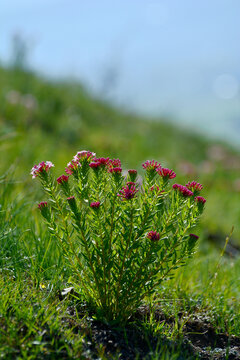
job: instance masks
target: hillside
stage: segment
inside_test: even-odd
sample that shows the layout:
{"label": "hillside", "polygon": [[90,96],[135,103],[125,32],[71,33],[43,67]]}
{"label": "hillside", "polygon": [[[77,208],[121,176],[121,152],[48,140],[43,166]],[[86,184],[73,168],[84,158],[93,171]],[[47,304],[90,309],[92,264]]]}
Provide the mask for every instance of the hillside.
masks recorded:
{"label": "hillside", "polygon": [[[214,142],[168,124],[166,119],[153,120],[138,117],[121,109],[117,109],[93,97],[79,84],[68,82],[51,82],[33,73],[0,68],[0,245],[0,356],[5,359],[159,359],[231,359],[236,360],[240,358],[239,286],[240,204],[240,155],[225,144]],[[46,188],[50,198],[40,190],[38,179],[32,180],[30,173],[32,166],[44,160],[51,160],[56,165],[50,172],[58,176],[62,175],[66,165],[78,151],[88,149],[103,157],[121,158],[123,169],[136,168],[142,173],[142,161],[154,158],[177,173],[176,183],[184,183],[196,179],[204,185],[203,194],[207,201],[201,225],[185,238],[183,234],[188,230],[187,221],[194,221],[190,208],[175,207],[176,203],[189,206],[189,202],[169,199],[168,216],[161,213],[157,222],[149,224],[159,229],[164,225],[171,236],[164,237],[155,231],[146,231],[149,218],[156,219],[156,208],[162,209],[158,195],[145,196],[146,192],[138,193],[136,201],[142,195],[142,203],[119,202],[114,212],[114,204],[102,207],[112,195],[116,199],[116,192],[107,187],[112,180],[117,187],[117,178],[108,173],[102,179],[104,186],[99,195],[99,202],[88,203],[91,196],[95,196],[99,183],[94,177],[88,198],[81,198],[83,180],[71,189],[76,196],[67,198],[69,206],[65,208],[66,198],[60,203],[61,195],[53,190],[55,185],[47,184]],[[93,283],[94,278],[100,295],[92,288],[94,301],[111,304],[125,314],[128,299],[142,299],[141,304],[123,324],[108,321],[86,296]],[[197,239],[195,233],[200,236],[197,252],[184,268],[179,266],[184,250],[191,257],[192,241]],[[233,224],[235,228],[231,241],[222,252],[226,236],[230,233]],[[78,236],[68,225],[84,227],[86,223],[88,227]],[[75,209],[77,222],[69,220],[70,208]],[[44,224],[40,214],[43,210],[52,223]],[[149,287],[155,273],[155,295]],[[106,280],[103,293],[98,285]],[[112,239],[115,249],[109,253],[110,244]],[[147,207],[153,200],[157,202],[154,207]],[[149,291],[142,297],[141,288]],[[78,199],[76,208],[70,206]],[[110,264],[116,271],[107,270]],[[135,297],[129,298],[130,289]],[[115,303],[111,294],[117,295]],[[160,282],[164,270],[165,278]],[[84,212],[85,205],[90,213]]]}
{"label": "hillside", "polygon": [[0,170],[2,175],[11,168],[9,176],[18,181],[15,189],[25,197],[33,190],[29,170],[33,164],[45,159],[53,161],[57,166],[63,169],[65,165],[79,149],[89,149],[96,152],[100,156],[120,157],[125,168],[134,167],[137,162],[139,171],[143,160],[154,158],[168,167],[174,168],[178,176],[176,182],[187,181],[195,179],[204,184],[204,195],[208,200],[203,223],[205,237],[224,239],[234,224],[235,228],[233,241],[240,244],[240,231],[239,227],[240,211],[239,207],[240,199],[240,155],[226,144],[217,143],[191,133],[186,129],[180,129],[167,123],[167,119],[152,120],[138,117],[124,110],[115,108],[92,96],[80,84],[67,81],[51,82],[33,73],[2,68],[0,70],[0,121],[1,127],[0,134],[1,166]]}

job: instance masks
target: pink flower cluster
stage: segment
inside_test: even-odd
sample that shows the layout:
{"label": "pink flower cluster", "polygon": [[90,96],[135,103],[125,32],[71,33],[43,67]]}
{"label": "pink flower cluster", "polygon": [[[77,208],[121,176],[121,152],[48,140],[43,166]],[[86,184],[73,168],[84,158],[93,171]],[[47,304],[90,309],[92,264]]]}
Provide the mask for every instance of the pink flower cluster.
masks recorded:
{"label": "pink flower cluster", "polygon": [[154,242],[158,241],[160,238],[160,234],[155,231],[150,231],[149,233],[148,231],[147,238]]}
{"label": "pink flower cluster", "polygon": [[121,161],[119,159],[101,158],[94,158],[92,162],[89,165],[93,170],[97,171],[102,168],[107,168],[108,170],[108,172],[115,174],[120,174],[122,171],[121,165]]}
{"label": "pink flower cluster", "polygon": [[178,184],[174,184],[173,187],[173,189],[178,191],[179,192],[185,197],[190,197],[194,195],[192,191],[191,191],[186,187],[182,185]]}
{"label": "pink flower cluster", "polygon": [[[189,197],[194,196],[194,190],[199,192],[202,188],[202,185],[193,181],[193,182],[187,184],[188,186],[189,187],[178,184],[174,184],[173,187],[173,189],[177,190],[185,197]],[[207,200],[203,197],[201,196],[197,196],[193,199],[199,204],[204,205],[206,201]],[[189,190],[192,189],[193,191]]]}
{"label": "pink flower cluster", "polygon": [[72,161],[68,163],[66,169],[65,167],[65,172],[69,175],[71,175],[75,173],[76,172],[77,172],[78,167],[81,166],[78,161],[76,161],[73,159]]}
{"label": "pink flower cluster", "polygon": [[138,189],[136,189],[135,185],[130,185],[132,186],[127,185],[121,189],[117,195],[123,200],[128,200],[133,199],[138,191]]}
{"label": "pink flower cluster", "polygon": [[69,175],[76,174],[79,166],[80,167],[81,167],[83,162],[88,161],[86,162],[91,162],[91,161],[95,156],[96,154],[90,151],[84,150],[83,151],[77,152],[77,153],[74,157],[71,162],[68,163],[66,169],[65,167],[65,172]]}
{"label": "pink flower cluster", "polygon": [[96,155],[96,154],[90,151],[84,150],[83,151],[77,152],[77,153],[74,157],[74,161],[79,162],[81,163],[83,160],[87,160],[89,163]]}
{"label": "pink flower cluster", "polygon": [[118,167],[121,168],[121,163],[120,159],[109,159],[109,164],[108,162],[109,168],[110,170],[110,168],[114,168]]}
{"label": "pink flower cluster", "polygon": [[203,188],[203,186],[199,183],[195,182],[197,181],[191,181],[193,182],[188,182],[186,185],[187,188],[193,192],[200,192]]}
{"label": "pink flower cluster", "polygon": [[156,161],[152,160],[147,160],[146,162],[142,164],[143,169],[144,169],[149,173],[153,175],[155,172],[155,171],[165,180],[172,179],[176,177],[176,173],[171,169],[165,168],[162,167],[161,164]]}
{"label": "pink flower cluster", "polygon": [[159,167],[159,168],[156,169],[157,173],[164,178],[171,179],[175,178],[176,177],[176,173],[171,169]]}
{"label": "pink flower cluster", "polygon": [[159,167],[160,169],[161,164],[154,160],[149,161],[151,160],[147,160],[146,162],[142,164],[143,169],[144,169],[149,172],[151,172],[157,170]]}
{"label": "pink flower cluster", "polygon": [[38,175],[39,177],[39,174],[48,172],[49,169],[55,166],[54,165],[52,162],[48,161],[44,162],[44,161],[40,163],[39,164],[34,166],[31,170],[31,174],[33,179],[37,177]]}

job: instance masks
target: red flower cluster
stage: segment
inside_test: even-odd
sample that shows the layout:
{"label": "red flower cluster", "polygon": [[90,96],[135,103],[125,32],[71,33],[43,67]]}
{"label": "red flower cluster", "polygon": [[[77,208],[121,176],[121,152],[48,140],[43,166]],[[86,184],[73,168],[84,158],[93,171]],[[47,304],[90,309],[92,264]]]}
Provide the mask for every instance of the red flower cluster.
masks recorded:
{"label": "red flower cluster", "polygon": [[189,233],[189,237],[192,239],[197,240],[199,239],[199,236],[196,235],[191,233],[190,235]]}
{"label": "red flower cluster", "polygon": [[109,159],[108,164],[108,171],[110,172],[111,169],[116,168],[121,168],[121,163],[120,159]]}
{"label": "red flower cluster", "polygon": [[200,192],[203,188],[203,186],[199,183],[195,182],[197,181],[191,181],[193,182],[188,182],[186,185],[187,188],[193,192]]}
{"label": "red flower cluster", "polygon": [[133,169],[129,169],[128,172],[130,175],[133,174],[135,174],[133,175],[137,174],[137,170]]}
{"label": "red flower cluster", "polygon": [[63,175],[61,175],[61,176],[57,178],[58,185],[59,184],[67,183],[69,178],[69,176]]}
{"label": "red flower cluster", "polygon": [[147,160],[146,162],[142,164],[143,169],[147,170],[145,171],[149,171],[151,172],[158,169],[158,167],[159,169],[161,165],[157,161],[151,160],[153,161]]}
{"label": "red flower cluster", "polygon": [[178,184],[174,184],[173,187],[174,190],[178,190],[184,197],[189,197],[194,195],[192,191],[191,191],[186,187],[182,185]]}
{"label": "red flower cluster", "polygon": [[133,169],[129,169],[128,172],[130,180],[133,182],[136,180],[137,176],[137,170]]}
{"label": "red flower cluster", "polygon": [[38,204],[38,207],[41,211],[42,209],[47,207],[47,202],[41,202]]}
{"label": "red flower cluster", "polygon": [[91,202],[90,207],[94,209],[98,209],[100,205],[100,202],[98,201],[96,202]]}
{"label": "red flower cluster", "polygon": [[121,197],[122,200],[128,200],[133,199],[138,191],[134,185],[128,186],[127,184],[126,186],[122,188],[119,192],[118,196]]}
{"label": "red flower cluster", "polygon": [[99,163],[101,163],[99,164],[106,166],[104,165],[108,165],[110,159],[109,158],[105,158],[101,157],[103,158],[94,158],[93,161]]}
{"label": "red flower cluster", "polygon": [[131,185],[136,186],[136,183],[132,181],[130,181],[126,183],[126,185],[131,186]]}
{"label": "red flower cluster", "polygon": [[31,174],[33,179],[37,177],[39,174],[48,172],[48,170],[52,167],[54,167],[54,164],[52,162],[48,161],[44,162],[44,161],[40,163],[39,164],[34,166],[31,170]]}
{"label": "red flower cluster", "polygon": [[156,169],[157,173],[164,178],[172,179],[176,177],[176,173],[171,169],[159,167],[159,168]]}
{"label": "red flower cluster", "polygon": [[122,172],[122,168],[120,167],[114,167],[116,168],[111,168],[110,167],[109,172],[115,174],[113,173],[117,174],[121,174]]}
{"label": "red flower cluster", "polygon": [[97,162],[92,162],[88,165],[94,170],[97,171],[102,167],[101,163]]}
{"label": "red flower cluster", "polygon": [[198,203],[205,204],[206,200],[204,197],[200,196],[197,196],[193,199]]}
{"label": "red flower cluster", "polygon": [[108,171],[109,172],[115,174],[120,174],[122,171],[121,165],[121,161],[118,159],[110,159],[109,157],[105,158],[96,158],[96,157],[92,159],[93,161],[88,165],[94,170],[99,170],[100,168],[107,167]]}
{"label": "red flower cluster", "polygon": [[95,158],[92,160],[94,161],[89,164],[89,165],[93,170],[97,170],[108,165],[109,159],[110,158]]}
{"label": "red flower cluster", "polygon": [[154,242],[158,241],[160,238],[160,234],[155,231],[150,231],[149,233],[148,231],[147,238],[153,241]]}

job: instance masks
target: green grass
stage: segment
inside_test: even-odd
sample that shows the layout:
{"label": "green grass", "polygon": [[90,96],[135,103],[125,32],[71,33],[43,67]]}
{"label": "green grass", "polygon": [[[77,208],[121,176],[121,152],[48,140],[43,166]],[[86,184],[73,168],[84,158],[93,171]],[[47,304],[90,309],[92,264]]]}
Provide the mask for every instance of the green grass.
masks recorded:
{"label": "green grass", "polygon": [[[44,198],[29,173],[32,166],[42,160],[51,160],[63,173],[65,165],[78,150],[89,149],[101,156],[120,157],[125,168],[137,167],[141,171],[141,163],[148,158],[154,158],[177,171],[177,182],[196,179],[204,184],[204,195],[207,199],[206,211],[199,231],[201,239],[197,255],[186,268],[179,271],[174,279],[165,282],[159,290],[158,296],[147,301],[147,305],[161,312],[163,320],[157,321],[152,310],[149,316],[134,320],[128,329],[118,329],[120,335],[128,342],[129,333],[133,342],[142,336],[152,351],[151,359],[180,359],[195,358],[184,345],[185,324],[193,318],[207,318],[216,332],[239,336],[240,331],[239,308],[240,285],[239,280],[240,262],[238,258],[221,257],[218,249],[207,241],[208,234],[218,234],[221,246],[234,224],[235,228],[232,238],[236,244],[240,244],[239,214],[240,192],[236,185],[239,178],[239,152],[221,143],[222,156],[218,159],[213,153],[215,143],[168,124],[164,119],[158,122],[140,118],[112,107],[90,96],[81,85],[66,82],[52,83],[31,73],[0,68],[0,149],[1,153],[0,175],[0,356],[5,359],[53,359],[120,358],[117,354],[107,355],[107,349],[94,339],[92,313],[70,295],[63,299],[59,295],[62,289],[71,286],[71,270],[59,247],[49,236],[36,208],[36,203]],[[37,104],[30,108],[25,107],[23,99],[25,94],[32,94]],[[12,104],[9,100],[11,90],[18,91],[18,103]],[[184,162],[188,163],[191,174],[184,174]],[[212,172],[205,172],[208,166]]]}
{"label": "green grass", "polygon": [[[44,358],[56,359],[75,358],[86,358],[90,347],[90,357],[99,352],[103,358],[109,358],[91,336],[90,316],[86,310],[82,311],[78,301],[70,296],[60,301],[59,292],[65,288],[71,286],[71,272],[68,265],[56,243],[50,243],[44,228],[38,221],[38,214],[29,216],[29,204],[22,199],[18,199],[10,202],[16,184],[5,184],[1,197],[4,205],[1,209],[1,251],[0,262],[1,266],[0,289],[0,315],[1,331],[0,352],[3,358],[21,358],[25,359]],[[165,317],[166,322],[154,320],[154,310],[151,317],[135,322],[134,331],[145,338],[156,338],[162,341],[154,350],[151,359],[158,358],[167,359],[167,353],[172,358],[180,359],[184,353],[189,355],[182,342],[184,334],[184,324],[191,319],[206,316],[215,329],[216,333],[226,333],[238,336],[240,332],[239,309],[239,299],[240,287],[238,277],[240,269],[240,261],[221,257],[219,253],[209,245],[208,252],[209,256],[199,253],[186,268],[179,270],[175,278],[164,283],[163,287],[159,288],[159,294],[152,299],[148,299],[147,303],[151,304],[152,308],[157,307]],[[169,323],[166,319],[172,319]]]}

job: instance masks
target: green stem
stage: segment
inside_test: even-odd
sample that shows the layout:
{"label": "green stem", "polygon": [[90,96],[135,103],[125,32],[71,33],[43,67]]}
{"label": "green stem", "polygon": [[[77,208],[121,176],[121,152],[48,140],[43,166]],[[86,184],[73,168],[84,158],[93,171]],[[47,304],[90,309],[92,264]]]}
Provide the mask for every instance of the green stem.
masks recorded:
{"label": "green stem", "polygon": [[[88,289],[85,284],[86,283],[86,279],[83,278],[88,278],[90,284],[90,280],[88,276],[84,270],[84,268],[73,248],[72,243],[70,243],[71,250],[72,250],[74,255],[78,262],[78,263],[82,270],[84,274],[84,277],[81,276],[78,270],[75,265],[72,261],[70,257],[68,255],[68,260],[69,260],[76,273],[79,278],[81,283],[85,289],[85,290],[89,297],[91,297]],[[61,246],[67,255],[68,253],[68,252],[65,248],[64,243],[60,235],[59,235],[56,230],[55,235],[56,237],[59,241],[61,245]],[[52,227],[55,228],[55,224],[51,224]]]}
{"label": "green stem", "polygon": [[[108,258],[111,258],[112,250],[112,242],[113,232],[114,224],[115,206],[116,199],[117,197],[116,192],[115,190],[115,195],[113,201],[112,210],[111,219],[110,236],[109,243],[108,254]],[[108,287],[107,291],[108,295],[108,307],[110,304],[110,296],[111,278],[111,269],[109,266],[108,277]]]}
{"label": "green stem", "polygon": [[96,285],[97,285],[98,291],[100,298],[100,299],[102,306],[104,306],[104,302],[102,298],[102,293],[97,277],[96,272],[94,268],[93,263],[91,259],[91,255],[88,248],[88,243],[87,241],[81,225],[80,224],[79,220],[77,224],[80,230],[82,237],[83,242],[84,240],[85,250],[86,251],[88,258],[90,267],[92,271]]}
{"label": "green stem", "polygon": [[[64,228],[65,233],[67,241],[71,249],[73,254],[79,265],[82,271],[84,272],[84,267],[79,258],[76,252],[70,237],[68,230],[68,225],[64,216],[62,209],[56,196],[55,193],[53,184],[51,182],[47,183],[46,181],[46,185],[49,187],[49,191],[47,191],[50,195],[54,201],[60,214]],[[81,282],[85,289],[89,296],[89,292],[86,287],[83,280],[79,273],[79,272],[69,256],[68,255],[68,259],[76,272],[78,276],[81,280]],[[60,241],[62,247],[65,251],[64,247],[63,242],[61,238],[56,231],[57,236]],[[55,223],[52,223],[51,226],[56,229]],[[85,275],[88,279],[90,282],[89,276],[88,276],[85,271]]]}
{"label": "green stem", "polygon": [[132,236],[133,224],[133,205],[131,201],[130,221],[130,232],[126,245],[124,252],[122,263],[122,266],[120,271],[120,275],[118,281],[118,285],[116,299],[117,299],[116,308],[116,312],[117,312],[119,305],[120,301],[118,301],[119,297],[120,290],[121,284],[122,279],[126,261],[127,253],[131,240]]}

